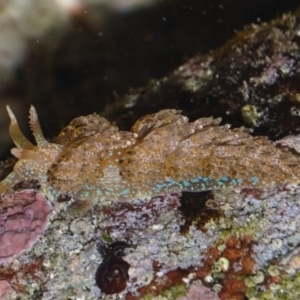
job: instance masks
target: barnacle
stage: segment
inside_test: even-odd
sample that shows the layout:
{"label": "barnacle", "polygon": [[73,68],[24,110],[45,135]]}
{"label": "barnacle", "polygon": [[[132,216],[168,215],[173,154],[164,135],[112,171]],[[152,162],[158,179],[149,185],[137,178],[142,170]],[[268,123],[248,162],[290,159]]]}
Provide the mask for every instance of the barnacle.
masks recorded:
{"label": "barnacle", "polygon": [[8,112],[11,119],[10,134],[17,148],[12,149],[12,153],[19,159],[12,173],[0,183],[0,193],[25,179],[37,179],[48,197],[54,199],[61,193],[82,200],[87,200],[92,206],[98,199],[119,200],[148,199],[154,196],[175,192],[188,191],[194,192],[213,189],[249,187],[258,187],[269,188],[279,184],[299,182],[299,157],[283,146],[278,145],[264,137],[253,137],[244,128],[230,129],[230,125],[220,125],[220,119],[204,118],[191,122],[177,110],[167,109],[140,119],[135,123],[130,132],[121,131],[105,119],[96,114],[76,118],[59,134],[57,144],[49,143],[43,136],[34,107],[30,109],[30,124],[37,146],[30,143],[21,132],[15,117],[8,106]]}

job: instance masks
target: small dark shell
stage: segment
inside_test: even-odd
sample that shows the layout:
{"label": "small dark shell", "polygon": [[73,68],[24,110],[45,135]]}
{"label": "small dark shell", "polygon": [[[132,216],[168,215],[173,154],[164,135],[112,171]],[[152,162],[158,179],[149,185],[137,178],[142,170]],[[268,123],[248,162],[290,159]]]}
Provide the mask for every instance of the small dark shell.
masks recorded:
{"label": "small dark shell", "polygon": [[96,274],[96,283],[103,293],[108,294],[112,294],[119,293],[126,288],[126,283],[129,278],[128,272],[130,265],[125,261],[121,257],[125,255],[124,252],[126,248],[131,247],[126,242],[120,241],[116,241],[110,244],[105,243],[104,241],[100,241],[97,246],[99,252],[103,258],[102,262],[98,268]]}
{"label": "small dark shell", "polygon": [[130,265],[125,261],[121,258],[115,258],[115,256],[112,260],[104,261],[98,268],[96,274],[96,283],[103,293],[108,294],[112,294],[119,293],[126,288],[126,283],[129,278],[128,272]]}

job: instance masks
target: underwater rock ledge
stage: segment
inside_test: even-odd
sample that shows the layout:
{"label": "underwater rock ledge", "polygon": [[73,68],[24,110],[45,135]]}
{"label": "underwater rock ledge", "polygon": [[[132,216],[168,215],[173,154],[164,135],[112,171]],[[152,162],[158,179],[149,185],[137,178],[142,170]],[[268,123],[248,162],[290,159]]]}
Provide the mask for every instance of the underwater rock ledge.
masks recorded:
{"label": "underwater rock ledge", "polygon": [[[300,297],[300,234],[298,229],[300,225],[300,190],[298,184],[280,186],[270,189],[250,189],[217,191],[206,200],[206,210],[189,215],[183,214],[180,208],[180,194],[169,194],[139,203],[97,204],[87,214],[73,219],[64,212],[65,202],[71,199],[63,199],[54,206],[46,232],[41,236],[32,249],[0,265],[0,295],[9,299],[51,300],[58,299],[175,299],[179,297],[189,297],[193,285],[202,285],[221,300],[238,299],[290,299]],[[237,126],[245,123],[254,128],[255,134],[265,133],[274,139],[292,133],[299,133],[299,117],[297,113],[299,99],[299,39],[300,24],[298,15],[288,14],[270,23],[248,28],[220,50],[209,56],[193,58],[168,77],[126,97],[127,108],[124,113],[133,112],[132,119],[122,116],[118,121],[123,124],[129,123],[139,115],[168,106],[182,108],[195,118],[200,116],[222,116],[225,122]],[[129,277],[125,289],[116,296],[105,296],[96,285],[95,275],[102,260],[96,245],[102,239],[109,241],[124,241],[132,245],[123,258],[130,266],[128,272]],[[204,195],[200,193],[196,197],[199,202]],[[29,181],[22,189],[33,186]]]}

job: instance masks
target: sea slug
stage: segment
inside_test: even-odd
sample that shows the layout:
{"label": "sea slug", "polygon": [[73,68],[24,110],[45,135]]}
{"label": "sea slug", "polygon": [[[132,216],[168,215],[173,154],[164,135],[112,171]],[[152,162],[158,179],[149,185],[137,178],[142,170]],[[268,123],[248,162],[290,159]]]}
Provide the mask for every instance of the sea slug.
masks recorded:
{"label": "sea slug", "polygon": [[52,202],[60,195],[66,195],[94,204],[102,199],[114,201],[131,201],[135,199],[148,199],[155,196],[182,191],[199,191],[220,189],[252,187],[267,188],[286,183],[298,183],[300,178],[300,158],[286,147],[277,144],[264,137],[253,137],[245,128],[231,129],[229,125],[220,125],[220,119],[204,118],[191,122],[176,109],[163,110],[139,119],[129,132],[121,131],[105,119],[96,114],[75,118],[59,135],[56,143],[50,143],[43,136],[34,107],[30,108],[29,116],[31,128],[37,145],[32,145],[21,132],[16,119],[9,107],[7,108],[11,121],[9,132],[16,146],[10,152],[19,159],[13,170],[0,184],[0,194],[19,182],[28,179],[36,179],[40,182],[42,190]]}

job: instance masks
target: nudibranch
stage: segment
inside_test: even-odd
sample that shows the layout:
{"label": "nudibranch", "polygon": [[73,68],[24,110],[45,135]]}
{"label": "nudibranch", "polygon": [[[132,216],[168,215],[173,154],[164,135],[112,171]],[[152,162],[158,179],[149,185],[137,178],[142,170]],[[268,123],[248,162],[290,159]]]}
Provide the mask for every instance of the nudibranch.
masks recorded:
{"label": "nudibranch", "polygon": [[204,118],[191,122],[176,109],[163,110],[140,119],[135,123],[130,132],[122,131],[105,119],[96,114],[76,118],[60,133],[56,143],[49,143],[43,136],[35,109],[31,106],[29,114],[30,124],[37,145],[30,143],[21,132],[14,114],[7,108],[11,121],[9,132],[16,146],[11,152],[19,159],[12,173],[0,183],[0,193],[3,193],[17,183],[27,179],[37,179],[48,198],[54,200],[61,194],[94,203],[103,199],[115,201],[141,199],[145,199],[164,194],[185,191],[199,191],[229,188],[257,187],[267,188],[287,183],[298,183],[300,178],[300,158],[285,147],[278,145],[264,137],[252,137],[245,128],[231,129],[229,125],[220,125],[220,119]]}

